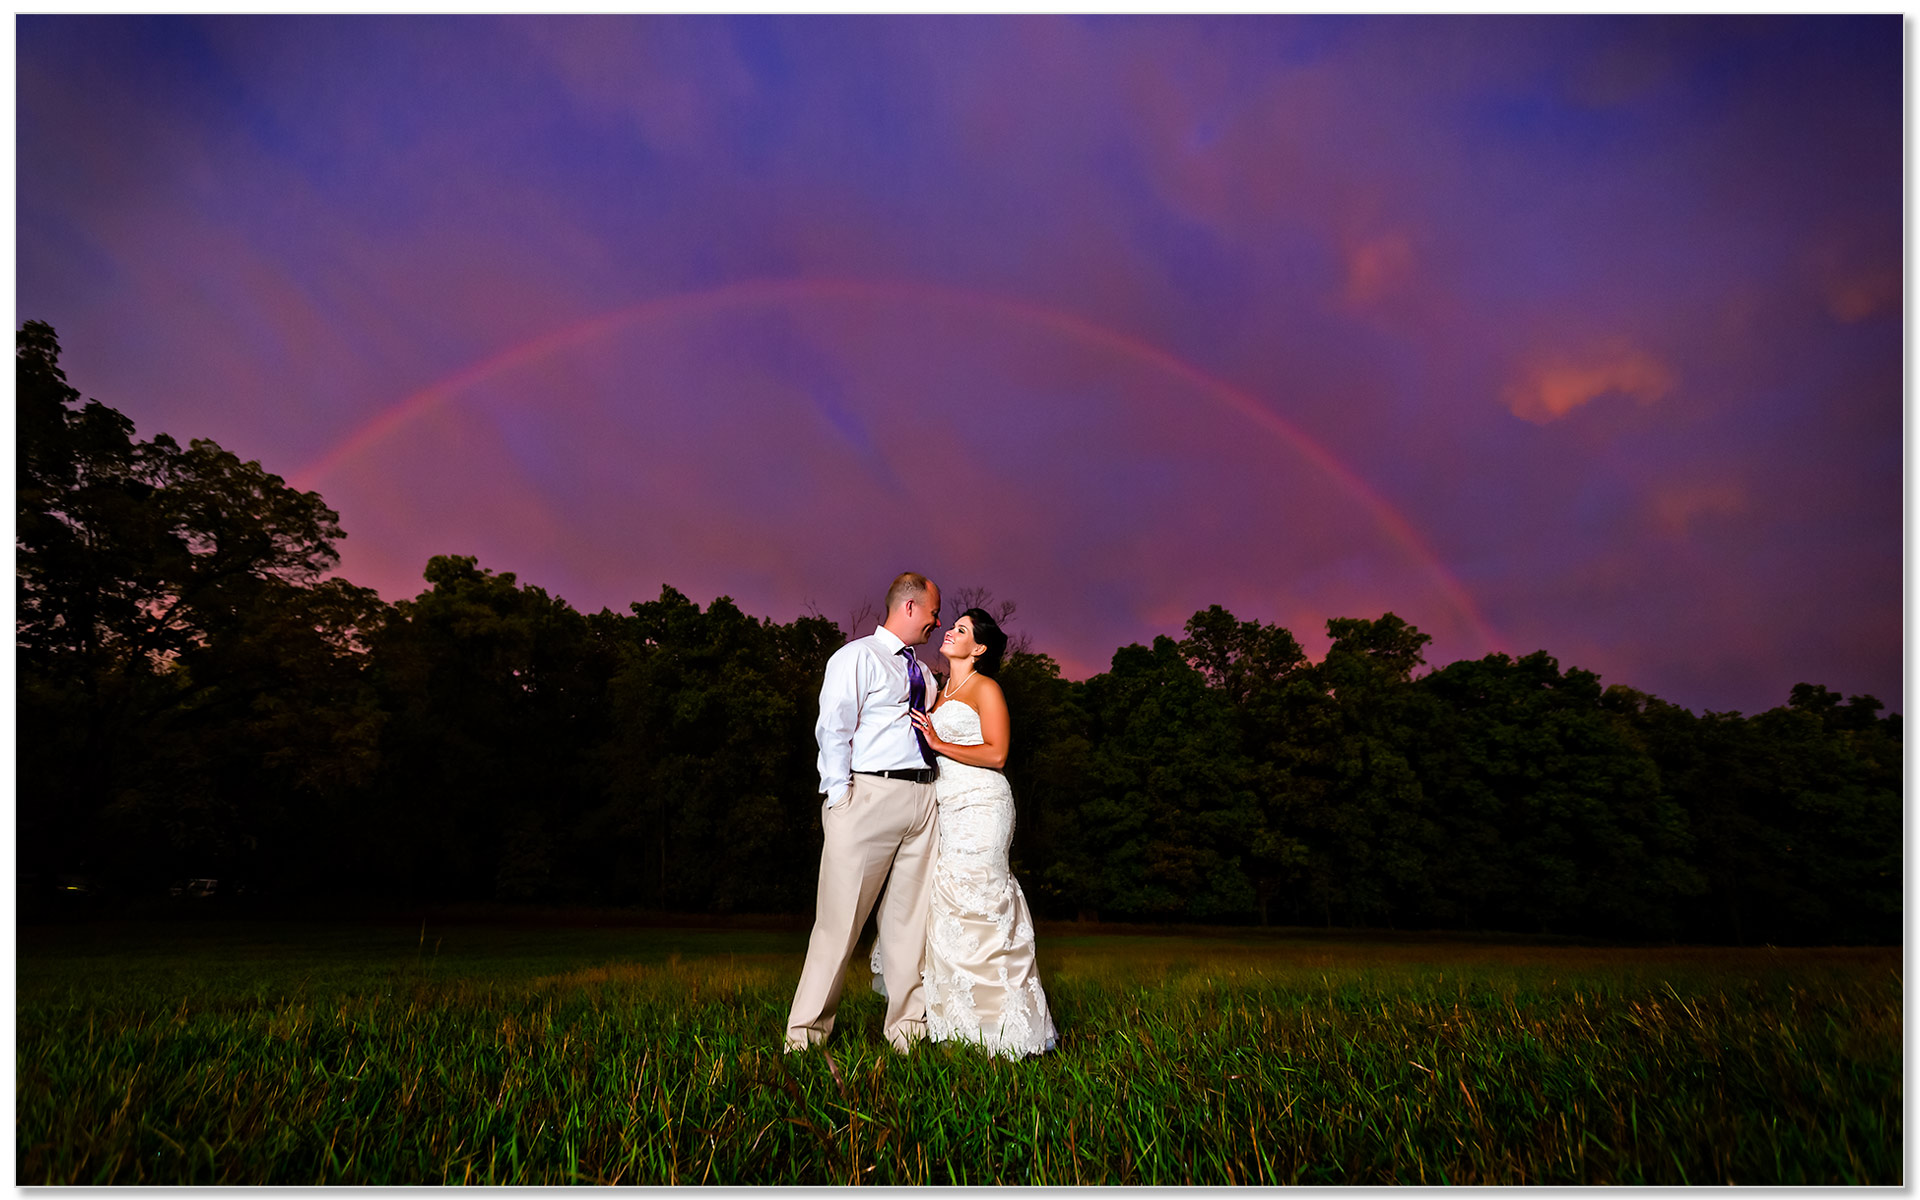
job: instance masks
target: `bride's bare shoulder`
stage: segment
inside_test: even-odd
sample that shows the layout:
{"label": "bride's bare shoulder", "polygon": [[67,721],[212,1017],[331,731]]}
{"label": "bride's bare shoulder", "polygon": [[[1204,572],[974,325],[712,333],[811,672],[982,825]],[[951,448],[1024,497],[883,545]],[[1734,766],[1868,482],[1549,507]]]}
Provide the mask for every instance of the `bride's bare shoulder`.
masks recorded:
{"label": "bride's bare shoulder", "polygon": [[1004,692],[998,682],[990,676],[980,674],[974,686],[977,690],[973,698],[976,704],[986,703],[1005,708]]}

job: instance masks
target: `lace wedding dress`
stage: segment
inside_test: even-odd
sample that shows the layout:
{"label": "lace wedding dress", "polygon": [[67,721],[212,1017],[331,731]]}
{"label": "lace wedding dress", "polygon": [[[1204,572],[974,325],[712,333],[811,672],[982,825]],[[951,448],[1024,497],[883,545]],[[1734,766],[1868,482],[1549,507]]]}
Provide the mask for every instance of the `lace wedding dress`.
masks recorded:
{"label": "lace wedding dress", "polygon": [[[1014,825],[1013,794],[1002,772],[941,758],[935,785],[939,826],[937,856],[933,873],[924,979],[928,1036],[933,1041],[962,1040],[978,1044],[1009,1059],[1042,1053],[1056,1045],[1056,1032],[1036,968],[1034,931],[1026,899],[1009,868],[1009,851]],[[943,740],[959,745],[978,745],[982,740],[978,712],[959,700],[949,700],[932,712],[933,727]]]}

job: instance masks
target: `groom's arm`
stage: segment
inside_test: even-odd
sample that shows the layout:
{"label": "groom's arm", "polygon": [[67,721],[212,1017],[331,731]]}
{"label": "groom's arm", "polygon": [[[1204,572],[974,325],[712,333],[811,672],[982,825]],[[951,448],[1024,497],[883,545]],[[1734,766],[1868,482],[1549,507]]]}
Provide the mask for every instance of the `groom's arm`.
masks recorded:
{"label": "groom's arm", "polygon": [[849,646],[829,658],[821,691],[816,736],[819,752],[817,763],[820,776],[820,789],[826,796],[825,808],[833,808],[845,799],[851,787],[852,737],[857,726],[861,693],[858,667],[863,655]]}

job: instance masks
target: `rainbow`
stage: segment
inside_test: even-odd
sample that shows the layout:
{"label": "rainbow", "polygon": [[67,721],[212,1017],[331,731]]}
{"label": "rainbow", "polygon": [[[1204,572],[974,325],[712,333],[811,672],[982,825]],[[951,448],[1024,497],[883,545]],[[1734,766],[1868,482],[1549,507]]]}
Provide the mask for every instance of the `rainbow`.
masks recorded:
{"label": "rainbow", "polygon": [[849,279],[773,279],[747,281],[642,301],[510,347],[424,387],[388,407],[293,476],[293,486],[308,491],[340,467],[405,426],[494,376],[592,342],[615,332],[661,320],[697,318],[743,308],[838,300],[892,301],[931,306],[1011,320],[1048,331],[1070,341],[1143,364],[1210,397],[1280,439],[1343,486],[1387,535],[1434,576],[1447,600],[1489,651],[1500,643],[1459,579],[1444,565],[1405,516],[1341,460],[1293,424],[1273,413],[1251,393],[1149,342],[1064,311],[997,294],[927,284]]}

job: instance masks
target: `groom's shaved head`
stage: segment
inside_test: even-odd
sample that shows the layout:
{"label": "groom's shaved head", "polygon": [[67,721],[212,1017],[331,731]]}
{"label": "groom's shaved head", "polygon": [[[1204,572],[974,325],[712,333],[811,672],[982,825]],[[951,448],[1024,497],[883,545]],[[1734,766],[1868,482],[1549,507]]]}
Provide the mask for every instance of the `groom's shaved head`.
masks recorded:
{"label": "groom's shaved head", "polygon": [[906,599],[924,599],[931,584],[925,576],[916,573],[908,572],[900,575],[892,582],[886,594],[885,610],[889,615]]}
{"label": "groom's shaved head", "polygon": [[884,626],[909,647],[922,645],[939,623],[940,595],[939,588],[924,576],[910,572],[899,575],[889,587],[886,598],[887,610]]}

